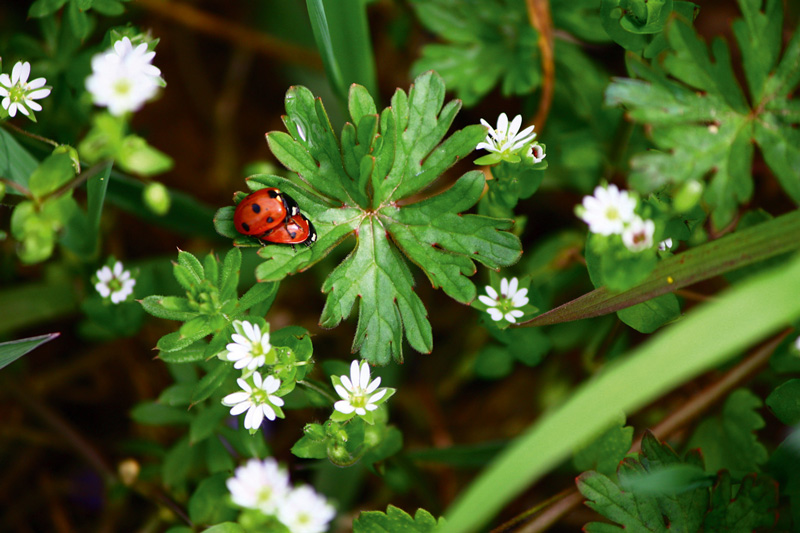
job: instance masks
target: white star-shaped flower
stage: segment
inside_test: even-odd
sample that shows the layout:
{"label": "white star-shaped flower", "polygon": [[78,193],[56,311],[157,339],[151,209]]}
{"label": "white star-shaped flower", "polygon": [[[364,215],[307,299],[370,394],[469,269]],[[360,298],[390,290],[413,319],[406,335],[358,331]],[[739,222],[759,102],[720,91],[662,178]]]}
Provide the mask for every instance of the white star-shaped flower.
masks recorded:
{"label": "white star-shaped flower", "polygon": [[370,382],[371,373],[368,362],[364,361],[359,365],[358,360],[353,360],[350,369],[350,377],[345,375],[339,376],[340,385],[334,379],[334,387],[337,393],[342,399],[334,403],[334,409],[345,414],[355,413],[362,416],[367,414],[367,411],[375,411],[378,407],[377,402],[386,395],[388,389],[384,388],[377,390],[381,381],[380,376]]}
{"label": "white star-shaped flower", "polygon": [[622,233],[622,240],[627,249],[633,252],[640,252],[653,247],[653,236],[655,228],[654,222],[649,219],[644,220],[637,216],[627,225],[626,225]]}
{"label": "white star-shaped flower", "polygon": [[124,269],[123,265],[120,261],[116,261],[112,269],[108,266],[104,266],[96,272],[97,282],[94,287],[103,298],[110,298],[112,303],[118,304],[126,300],[133,292],[133,288],[136,284],[136,280],[132,278],[130,272]]}
{"label": "white star-shaped flower", "polygon": [[231,407],[230,415],[235,416],[247,411],[244,422],[244,428],[251,430],[258,430],[264,417],[275,421],[276,415],[275,407],[283,406],[284,402],[281,398],[273,394],[280,386],[280,380],[270,374],[263,381],[261,374],[257,371],[252,374],[253,386],[240,377],[237,381],[242,390],[225,396],[222,400],[223,405]]}
{"label": "white star-shaped flower", "polygon": [[235,469],[235,477],[227,479],[226,484],[233,502],[240,507],[256,509],[267,515],[276,513],[283,505],[290,492],[289,476],[285,469],[280,468],[277,462],[273,458],[268,458],[263,461],[256,459],[251,459],[245,465]]}
{"label": "white star-shaped flower", "polygon": [[502,112],[498,118],[496,129],[483,119],[480,120],[481,124],[487,127],[489,131],[485,140],[477,145],[476,149],[484,149],[490,152],[494,152],[504,154],[509,154],[521,148],[526,144],[534,140],[536,135],[533,131],[535,126],[530,126],[519,132],[522,122],[522,116],[518,115],[509,123],[507,115]]}
{"label": "white star-shaped flower", "polygon": [[529,146],[525,156],[533,162],[531,163],[535,164],[543,161],[546,155],[542,146],[537,143],[534,143]]}
{"label": "white star-shaped flower", "polygon": [[309,485],[304,485],[292,490],[278,510],[278,519],[293,533],[323,533],[328,530],[328,524],[335,516],[335,510],[324,497],[318,494]]}
{"label": "white star-shaped flower", "polygon": [[86,88],[92,95],[94,103],[99,106],[107,107],[113,115],[120,115],[140,109],[144,104],[156,94],[160,81],[160,70],[150,63],[156,52],[147,52],[147,43],[141,43],[134,48],[129,38],[125,37],[115,43],[111,49],[92,58],[92,74],[86,79]]}
{"label": "white star-shaped flower", "polygon": [[635,216],[636,199],[629,195],[627,191],[621,191],[613,184],[606,187],[599,186],[595,188],[593,196],[585,196],[582,203],[583,212],[580,216],[589,226],[590,232],[606,236],[621,233],[627,223],[632,222]]}
{"label": "white star-shaped flower", "polygon": [[50,93],[52,89],[44,88],[47,79],[41,77],[28,82],[31,69],[29,62],[17,62],[12,69],[11,77],[7,74],[0,74],[0,94],[3,98],[0,104],[8,112],[9,116],[14,117],[18,111],[24,115],[30,115],[30,110],[37,111],[42,111],[42,106],[33,100],[45,99]]}
{"label": "white star-shaped flower", "polygon": [[518,289],[519,283],[518,278],[514,277],[510,281],[506,278],[501,279],[500,294],[492,286],[486,286],[485,289],[488,295],[480,295],[479,300],[490,308],[486,309],[493,321],[498,321],[504,319],[511,323],[515,323],[517,318],[521,318],[524,314],[521,310],[517,309],[528,304],[527,289]]}
{"label": "white star-shaped flower", "polygon": [[269,332],[262,332],[258,324],[253,324],[248,321],[237,321],[232,322],[236,332],[231,337],[232,342],[226,345],[227,352],[224,355],[227,360],[234,362],[234,368],[239,369],[245,368],[252,370],[264,365],[266,361],[266,354],[271,350],[270,337]]}

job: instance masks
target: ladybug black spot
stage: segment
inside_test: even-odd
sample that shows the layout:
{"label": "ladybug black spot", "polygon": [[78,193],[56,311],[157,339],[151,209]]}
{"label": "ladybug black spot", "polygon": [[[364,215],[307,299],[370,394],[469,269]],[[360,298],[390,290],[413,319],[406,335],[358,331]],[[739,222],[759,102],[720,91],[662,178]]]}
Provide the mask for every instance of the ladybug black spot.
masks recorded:
{"label": "ladybug black spot", "polygon": [[252,209],[254,213],[260,213],[261,209],[261,206],[257,203],[253,203],[251,206]]}
{"label": "ladybug black spot", "polygon": [[271,217],[267,217],[267,222],[271,223],[273,222],[273,218]]}
{"label": "ladybug black spot", "polygon": [[289,234],[292,239],[295,239],[297,234],[297,232],[293,232],[289,231]]}
{"label": "ladybug black spot", "polygon": [[250,228],[248,224],[243,222],[242,221],[241,225],[245,232],[249,232],[250,230]]}

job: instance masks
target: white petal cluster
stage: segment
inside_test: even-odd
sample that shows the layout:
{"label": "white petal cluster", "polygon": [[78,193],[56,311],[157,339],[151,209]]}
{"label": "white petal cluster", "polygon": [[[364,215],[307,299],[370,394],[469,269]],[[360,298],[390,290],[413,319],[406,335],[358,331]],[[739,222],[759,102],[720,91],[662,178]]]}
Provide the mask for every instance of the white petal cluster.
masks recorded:
{"label": "white petal cluster", "polygon": [[232,499],[235,504],[245,508],[256,509],[266,514],[274,514],[284,502],[290,491],[289,476],[285,469],[280,468],[277,462],[271,458],[262,461],[255,459],[251,459],[243,466],[235,469],[235,477],[227,479],[226,483]]}
{"label": "white petal cluster", "polygon": [[636,199],[629,195],[627,191],[621,191],[613,184],[606,187],[599,186],[595,188],[593,196],[585,196],[582,203],[584,210],[581,217],[589,226],[589,230],[593,233],[604,235],[621,234],[626,224],[632,222],[635,216]]}
{"label": "white petal cluster", "polygon": [[112,303],[117,304],[125,301],[133,292],[136,280],[132,278],[130,272],[124,269],[123,265],[120,261],[116,261],[112,269],[108,266],[104,266],[95,273],[99,281],[94,285],[97,292],[104,298],[110,298]]}
{"label": "white petal cluster", "polygon": [[224,356],[227,360],[234,362],[234,368],[239,369],[245,368],[249,370],[254,370],[259,367],[264,365],[266,361],[265,356],[271,349],[270,338],[269,332],[262,332],[258,324],[253,324],[248,321],[234,321],[233,325],[236,332],[231,337],[232,342],[227,344]]}
{"label": "white petal cluster", "polygon": [[386,387],[378,390],[381,380],[380,376],[370,382],[371,374],[369,365],[365,360],[359,364],[358,360],[353,360],[350,369],[350,376],[343,375],[339,377],[341,385],[334,383],[334,387],[337,393],[342,399],[334,403],[334,409],[345,414],[355,413],[362,416],[378,408],[377,402],[383,398],[387,392]]}
{"label": "white petal cluster", "polygon": [[510,281],[506,278],[501,279],[500,294],[492,286],[486,286],[485,289],[488,295],[480,295],[479,300],[490,308],[486,309],[493,321],[499,321],[504,319],[511,323],[515,323],[517,318],[521,318],[524,314],[521,310],[517,309],[528,304],[527,289],[519,289],[519,280],[514,276]]}
{"label": "white petal cluster", "polygon": [[660,251],[664,251],[671,250],[673,246],[673,242],[672,238],[668,238],[663,241],[662,241],[658,244],[658,248]]}
{"label": "white petal cluster", "polygon": [[650,219],[644,220],[637,215],[624,229],[622,233],[622,240],[627,249],[633,252],[639,252],[653,247],[653,236],[655,228],[654,222]]}
{"label": "white petal cluster", "polygon": [[521,131],[522,116],[518,115],[509,123],[506,113],[501,113],[498,118],[497,127],[493,128],[488,122],[483,119],[480,120],[481,124],[488,128],[488,133],[485,141],[478,144],[475,149],[484,149],[490,152],[503,153],[507,154],[518,150],[528,143],[534,140],[536,135],[533,131],[535,126],[530,126]]}
{"label": "white petal cluster", "polygon": [[129,38],[125,37],[115,43],[111,49],[92,58],[92,74],[86,79],[86,88],[91,94],[96,105],[107,107],[114,116],[138,110],[155,95],[160,83],[160,70],[151,63],[155,55],[154,51],[148,51],[147,43],[142,43],[134,47]]}
{"label": "white petal cluster", "polygon": [[17,110],[24,115],[29,115],[31,111],[42,111],[41,105],[33,100],[45,99],[50,93],[52,89],[44,88],[47,79],[40,77],[28,82],[31,69],[29,62],[17,62],[12,69],[11,77],[7,74],[0,74],[0,94],[3,98],[0,104],[8,113],[12,117],[16,116]]}
{"label": "white petal cluster", "polygon": [[309,485],[303,485],[293,490],[285,500],[278,510],[278,519],[293,533],[324,533],[328,528],[328,524],[335,516],[335,510],[324,497],[318,494]]}
{"label": "white petal cluster", "polygon": [[233,502],[240,507],[257,510],[268,516],[275,516],[293,533],[323,533],[327,531],[329,522],[335,517],[335,510],[324,497],[316,493],[312,487],[305,484],[291,489],[288,473],[271,457],[264,460],[252,459],[243,466],[236,469],[234,477],[228,479],[226,483]]}
{"label": "white petal cluster", "polygon": [[246,412],[244,423],[244,427],[249,430],[257,430],[265,417],[270,420],[275,420],[276,414],[274,407],[279,407],[284,405],[283,399],[273,394],[280,388],[280,380],[269,374],[265,380],[257,370],[252,374],[253,385],[251,386],[245,379],[239,378],[237,382],[242,390],[225,396],[222,400],[223,405],[231,407],[230,414],[234,416]]}

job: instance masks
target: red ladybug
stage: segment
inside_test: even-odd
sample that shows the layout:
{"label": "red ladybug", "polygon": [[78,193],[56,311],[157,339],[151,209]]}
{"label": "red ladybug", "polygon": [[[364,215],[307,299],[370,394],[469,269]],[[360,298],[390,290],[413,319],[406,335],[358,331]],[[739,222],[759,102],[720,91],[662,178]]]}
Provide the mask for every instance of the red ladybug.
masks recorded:
{"label": "red ladybug", "polygon": [[310,220],[301,212],[291,217],[291,220],[273,229],[266,232],[261,238],[269,242],[274,243],[295,245],[296,244],[304,244],[309,247],[317,238],[316,232]]}
{"label": "red ladybug", "polygon": [[254,192],[243,199],[236,207],[234,215],[234,224],[237,231],[245,235],[259,237],[285,223],[289,223],[293,217],[299,212],[296,202],[290,197],[276,188],[265,188]]}

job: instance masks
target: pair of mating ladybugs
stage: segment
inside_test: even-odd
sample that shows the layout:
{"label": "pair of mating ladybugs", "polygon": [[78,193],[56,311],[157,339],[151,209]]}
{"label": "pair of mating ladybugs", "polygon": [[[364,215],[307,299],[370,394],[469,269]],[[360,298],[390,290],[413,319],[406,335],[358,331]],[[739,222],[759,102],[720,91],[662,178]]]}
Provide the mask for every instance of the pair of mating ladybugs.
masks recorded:
{"label": "pair of mating ladybugs", "polygon": [[245,235],[252,236],[267,242],[292,245],[299,244],[311,245],[317,238],[317,234],[310,220],[299,211],[297,204],[290,196],[276,188],[265,188],[254,192],[244,198],[236,207],[234,214],[234,224],[237,231]]}

